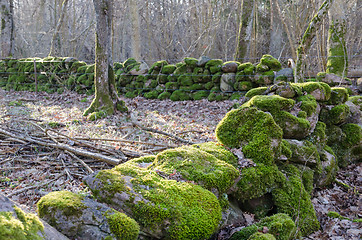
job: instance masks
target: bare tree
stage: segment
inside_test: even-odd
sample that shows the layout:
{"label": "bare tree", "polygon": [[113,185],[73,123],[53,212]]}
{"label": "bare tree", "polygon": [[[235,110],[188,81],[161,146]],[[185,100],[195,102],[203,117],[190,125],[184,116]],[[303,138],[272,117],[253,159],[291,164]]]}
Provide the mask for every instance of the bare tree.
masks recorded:
{"label": "bare tree", "polygon": [[13,10],[13,0],[1,0],[0,2],[1,24],[0,45],[1,43],[1,56],[2,58],[9,57],[13,55],[14,47],[14,31]]}
{"label": "bare tree", "polygon": [[102,116],[113,114],[115,110],[127,111],[123,101],[120,100],[117,93],[114,76],[111,40],[112,27],[113,7],[113,0],[93,0],[96,16],[96,29],[95,42],[96,46],[95,69],[95,75],[94,79],[95,89],[95,96],[90,106],[85,110],[84,115],[86,116],[91,113],[90,118],[104,117]]}

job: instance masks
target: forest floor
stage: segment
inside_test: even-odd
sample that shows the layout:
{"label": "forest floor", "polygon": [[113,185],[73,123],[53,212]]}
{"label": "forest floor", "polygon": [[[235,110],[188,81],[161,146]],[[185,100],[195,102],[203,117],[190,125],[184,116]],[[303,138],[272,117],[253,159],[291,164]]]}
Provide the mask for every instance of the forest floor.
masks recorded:
{"label": "forest floor", "polygon": [[[125,156],[129,159],[138,156],[153,154],[168,148],[185,145],[179,138],[192,143],[215,141],[214,131],[218,123],[236,101],[208,102],[208,100],[175,102],[168,100],[148,100],[143,98],[123,99],[130,110],[130,114],[119,114],[91,122],[82,116],[82,112],[89,106],[93,96],[80,95],[72,92],[66,92],[62,94],[54,94],[27,92],[10,92],[0,89],[0,126],[14,134],[24,136],[29,135],[36,136],[39,141],[63,143],[69,146],[78,147],[110,156]],[[32,212],[36,212],[36,202],[43,196],[52,191],[67,190],[75,192],[83,192],[87,190],[81,179],[92,171],[111,168],[111,164],[85,157],[77,158],[68,151],[42,146],[17,139],[9,139],[0,138],[0,192],[22,205]],[[321,223],[321,230],[304,239],[360,239],[362,235],[362,224],[350,220],[362,217],[362,200],[361,196],[362,188],[362,164],[359,163],[340,170],[337,176],[338,181],[347,184],[350,188],[335,184],[329,188],[316,190],[313,195],[312,201],[317,212],[317,216]],[[344,218],[333,218],[326,216],[329,211],[339,212]],[[227,239],[229,234],[220,234],[214,239]],[[247,223],[253,223],[253,218]]]}

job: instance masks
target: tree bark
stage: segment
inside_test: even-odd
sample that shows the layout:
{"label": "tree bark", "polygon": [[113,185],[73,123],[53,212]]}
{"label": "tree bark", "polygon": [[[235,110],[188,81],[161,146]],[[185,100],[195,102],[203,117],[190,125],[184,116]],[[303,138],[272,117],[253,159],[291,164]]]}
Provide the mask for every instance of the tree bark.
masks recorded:
{"label": "tree bark", "polygon": [[322,19],[328,11],[331,6],[333,2],[333,0],[325,0],[315,15],[310,22],[305,32],[304,33],[300,43],[297,49],[297,54],[296,63],[295,74],[294,79],[295,77],[295,82],[303,82],[304,75],[302,66],[303,64],[303,59],[304,53],[308,52],[309,49],[314,38],[316,34],[317,29],[322,22]]}
{"label": "tree bark", "polygon": [[1,45],[1,57],[4,58],[10,57],[13,55],[14,49],[14,31],[13,10],[13,0],[1,0],[0,3],[1,25],[0,43]]}
{"label": "tree bark", "polygon": [[95,39],[96,45],[95,68],[95,74],[94,78],[95,84],[95,96],[91,104],[87,110],[85,110],[84,115],[86,116],[92,113],[88,118],[95,118],[113,114],[116,110],[127,111],[127,109],[124,105],[124,102],[119,99],[118,96],[115,83],[113,66],[111,40],[113,5],[113,0],[93,0],[96,16],[96,35]]}
{"label": "tree bark", "polygon": [[131,0],[130,2],[129,0],[129,5],[131,14],[132,30],[132,57],[136,59],[137,60],[141,60],[141,45],[140,34],[141,36],[140,29],[140,23],[138,7],[138,0]]}
{"label": "tree bark", "polygon": [[328,44],[327,49],[328,47],[328,56],[326,72],[329,73],[333,73],[339,75],[343,77],[347,75],[348,61],[346,43],[345,39],[346,31],[346,23],[345,2],[340,0],[336,0],[329,10],[329,25]]}
{"label": "tree bark", "polygon": [[66,14],[66,10],[68,3],[69,0],[64,0],[62,4],[61,14],[59,18],[58,22],[56,26],[55,31],[52,37],[51,42],[49,56],[54,56],[58,55],[57,53],[57,49],[55,49],[54,44],[55,46],[55,41],[60,41],[59,36],[59,32],[63,22],[65,14]]}

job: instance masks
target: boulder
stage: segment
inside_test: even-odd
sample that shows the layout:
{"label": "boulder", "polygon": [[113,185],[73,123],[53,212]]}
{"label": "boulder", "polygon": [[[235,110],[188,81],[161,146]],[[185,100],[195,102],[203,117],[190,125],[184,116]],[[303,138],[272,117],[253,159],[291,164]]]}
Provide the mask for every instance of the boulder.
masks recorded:
{"label": "boulder", "polygon": [[330,151],[328,151],[324,149],[321,151],[319,153],[321,160],[321,169],[318,173],[317,171],[314,180],[314,182],[316,187],[321,188],[329,185],[333,183],[335,179],[336,174],[338,170],[338,167],[337,160],[333,152],[330,148],[325,148],[329,150]]}
{"label": "boulder", "polygon": [[12,239],[16,240],[27,239],[62,240],[67,240],[69,239],[59,232],[54,228],[39,218],[34,214],[28,213],[22,209],[15,203],[8,198],[1,194],[0,195],[0,239]]}
{"label": "boulder", "polygon": [[222,67],[222,71],[225,73],[236,73],[238,69],[238,67],[240,64],[240,63],[232,61],[227,62],[223,63]]}
{"label": "boulder", "polygon": [[198,185],[196,185],[192,182],[175,181],[171,177],[176,175],[172,175],[159,171],[138,167],[131,163],[126,163],[117,166],[113,169],[100,171],[85,178],[86,183],[93,193],[95,197],[101,201],[106,203],[116,210],[122,211],[137,221],[140,225],[141,231],[151,237],[158,239],[207,239],[215,232],[221,219],[221,208],[218,200],[214,194]]}
{"label": "boulder", "polygon": [[118,212],[108,207],[104,204],[99,203],[89,198],[73,193],[65,191],[60,191],[58,192],[52,192],[40,199],[37,205],[40,217],[48,222],[54,227],[60,231],[65,235],[73,239],[85,240],[90,239],[98,240],[105,239],[110,237],[120,239],[137,239],[139,232],[139,225],[132,219],[128,217],[123,213]]}
{"label": "boulder", "polygon": [[212,59],[206,56],[201,56],[198,60],[197,66],[200,67],[205,67],[205,65],[208,64],[206,63]]}
{"label": "boulder", "polygon": [[222,74],[220,85],[220,90],[223,92],[232,92],[234,90],[233,88],[235,81],[235,73],[226,73]]}

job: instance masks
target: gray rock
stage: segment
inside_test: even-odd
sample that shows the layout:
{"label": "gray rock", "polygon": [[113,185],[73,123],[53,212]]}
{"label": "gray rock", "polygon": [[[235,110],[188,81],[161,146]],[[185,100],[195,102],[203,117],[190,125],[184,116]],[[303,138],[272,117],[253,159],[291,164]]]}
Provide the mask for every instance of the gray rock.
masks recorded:
{"label": "gray rock", "polygon": [[222,67],[222,71],[225,73],[235,73],[237,72],[238,64],[235,62],[227,62],[223,64]]}
{"label": "gray rock", "polygon": [[147,73],[149,69],[148,65],[146,64],[148,63],[142,62],[138,68],[135,68],[130,71],[129,74],[134,75],[143,75]]}
{"label": "gray rock", "polygon": [[[282,76],[286,77],[287,82],[292,82],[294,78],[293,71],[293,69],[291,68],[284,68],[277,72],[275,72],[274,78],[276,81],[278,77],[282,77]],[[274,81],[274,83],[278,83],[276,82]]]}
{"label": "gray rock", "polygon": [[314,180],[315,185],[316,183],[316,187],[320,187],[320,188],[328,185],[332,183],[334,180],[338,169],[336,157],[332,154],[324,150],[323,150],[319,152],[319,154],[321,158],[321,170],[319,174],[317,170]]}
{"label": "gray rock", "polygon": [[211,60],[212,59],[206,56],[201,56],[198,60],[197,66],[199,67],[203,67],[205,66],[207,62]]}
{"label": "gray rock", "polygon": [[330,86],[343,85],[349,85],[350,83],[349,81],[343,78],[342,77],[335,74],[329,73],[327,73],[323,79],[322,77],[322,82],[324,82],[330,85]]}
{"label": "gray rock", "polygon": [[290,149],[292,152],[292,157],[288,160],[295,163],[306,165],[314,169],[319,167],[321,163],[320,162],[320,157],[318,152],[317,147],[308,141],[301,141],[293,139],[286,139],[290,145]]}
{"label": "gray rock", "polygon": [[350,101],[345,102],[345,104],[349,107],[350,113],[347,119],[346,118],[346,123],[352,123],[357,124],[361,126],[362,126],[362,110],[361,112],[360,107]]}
{"label": "gray rock", "polygon": [[220,88],[222,92],[232,92],[234,90],[233,87],[233,86],[235,82],[235,73],[226,73],[222,75],[220,84]]}
{"label": "gray rock", "polygon": [[[47,223],[40,219],[40,218],[36,217],[43,225],[45,227],[43,232],[39,231],[35,234],[41,239],[48,240],[70,240]],[[0,195],[0,212],[11,212],[13,217],[16,219],[19,219],[14,209],[15,206],[21,209],[25,214],[29,214],[27,211],[23,209],[15,203],[8,198],[1,194]],[[24,231],[24,239],[28,237],[30,237],[30,235]],[[16,236],[6,236],[14,240]],[[0,239],[2,235],[0,233]],[[1,221],[0,224],[2,224]]]}
{"label": "gray rock", "polygon": [[356,84],[357,84],[357,88],[360,93],[362,93],[362,78],[358,78],[360,79],[357,79]]}

